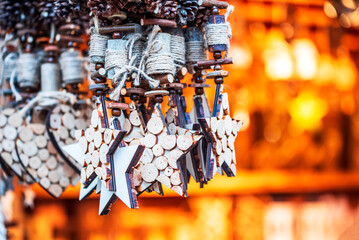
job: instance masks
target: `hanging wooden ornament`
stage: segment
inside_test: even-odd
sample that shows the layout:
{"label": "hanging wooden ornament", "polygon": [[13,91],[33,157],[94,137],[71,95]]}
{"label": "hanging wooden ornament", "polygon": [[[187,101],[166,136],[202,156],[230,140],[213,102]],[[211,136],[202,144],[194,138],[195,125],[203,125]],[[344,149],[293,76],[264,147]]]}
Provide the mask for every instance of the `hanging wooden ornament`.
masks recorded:
{"label": "hanging wooden ornament", "polygon": [[13,108],[6,108],[0,112],[0,140],[1,138],[0,148],[1,152],[0,157],[0,161],[18,177],[22,181],[29,183],[33,182],[20,163],[18,153],[16,152],[15,143],[19,133],[21,132],[21,136],[27,135],[25,130],[20,131],[25,124],[24,120],[17,109]]}
{"label": "hanging wooden ornament", "polygon": [[161,112],[159,105],[156,105],[150,119],[147,124],[145,132],[145,137],[141,139],[134,139],[146,147],[145,151],[140,160],[140,164],[136,168],[142,179],[136,181],[135,185],[139,190],[143,190],[143,186],[149,186],[156,181],[160,182],[182,196],[187,196],[185,178],[184,174],[186,173],[185,165],[183,163],[185,156],[197,143],[202,137],[197,133],[181,128],[176,128],[174,135],[170,135],[166,124]]}
{"label": "hanging wooden ornament", "polygon": [[84,129],[88,126],[90,122],[91,114],[92,107],[86,103],[73,105],[64,103],[60,103],[60,104],[50,110],[46,120],[46,127],[49,137],[60,156],[66,161],[68,165],[72,167],[75,172],[80,173],[82,166],[78,162],[62,151],[61,146],[72,144],[76,142],[76,131]]}
{"label": "hanging wooden ornament", "polygon": [[[50,138],[46,130],[45,120],[43,119],[33,111],[31,118],[31,120],[27,121],[19,128],[19,132],[15,144],[15,148],[18,154],[20,163],[23,167],[28,175],[51,195],[56,198],[60,196],[70,184],[74,185],[79,181],[79,176],[69,164],[61,157]],[[43,95],[39,95],[37,98],[33,100],[20,111],[20,119],[23,119],[24,113],[26,113],[30,110],[34,110],[43,101],[45,102],[49,100]],[[65,97],[70,97],[74,98],[74,96],[66,93],[58,93],[57,100],[61,100],[65,101]],[[41,110],[46,112],[47,110],[40,106]],[[61,124],[61,117],[60,119],[60,126]]]}
{"label": "hanging wooden ornament", "polygon": [[[204,134],[208,142],[212,143],[212,148],[211,155],[215,158],[216,162],[216,166],[219,168],[220,172],[223,170],[227,176],[232,177],[236,175],[236,161],[234,143],[235,139],[240,128],[242,126],[242,122],[238,120],[235,120],[230,117],[228,97],[227,93],[222,93],[219,98],[219,112],[218,117],[214,117],[198,119]],[[212,173],[214,177],[215,172],[215,168]]]}

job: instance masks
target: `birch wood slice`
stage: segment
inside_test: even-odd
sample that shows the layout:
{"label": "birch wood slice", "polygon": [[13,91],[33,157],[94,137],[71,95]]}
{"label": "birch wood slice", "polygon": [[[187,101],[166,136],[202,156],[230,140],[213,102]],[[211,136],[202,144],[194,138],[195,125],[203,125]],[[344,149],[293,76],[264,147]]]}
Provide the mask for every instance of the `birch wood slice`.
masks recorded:
{"label": "birch wood slice", "polygon": [[91,126],[85,130],[85,137],[88,142],[92,142],[93,140],[94,135],[95,131],[93,127]]}
{"label": "birch wood slice", "polygon": [[86,182],[87,177],[86,176],[86,172],[85,168],[82,168],[81,170],[80,179],[80,183],[83,184]]}
{"label": "birch wood slice", "polygon": [[221,140],[222,149],[224,149],[228,148],[228,139],[225,135]]}
{"label": "birch wood slice", "polygon": [[82,136],[79,140],[79,144],[81,149],[80,150],[85,154],[87,152],[88,146],[88,142],[85,136]]}
{"label": "birch wood slice", "polygon": [[124,122],[123,129],[123,130],[127,131],[127,135],[131,133],[132,127],[132,125],[128,119],[126,118]]}
{"label": "birch wood slice", "polygon": [[174,108],[170,108],[166,113],[166,116],[165,116],[167,124],[173,123],[175,119],[175,113],[173,109]]}
{"label": "birch wood slice", "polygon": [[182,187],[178,186],[173,186],[171,189],[177,193],[178,195],[183,196],[183,191]]}
{"label": "birch wood slice", "polygon": [[37,171],[37,175],[41,178],[46,178],[48,176],[49,172],[49,171],[45,164],[42,164],[41,167],[39,167]]}
{"label": "birch wood slice", "polygon": [[151,182],[155,181],[158,176],[159,173],[158,170],[154,164],[150,163],[146,164],[141,168],[141,170],[142,178],[147,182]]}
{"label": "birch wood slice", "polygon": [[11,152],[15,149],[15,142],[11,140],[5,139],[2,142],[2,146],[3,150],[4,150],[10,153]]}
{"label": "birch wood slice", "polygon": [[91,117],[91,125],[94,129],[95,128],[97,127],[99,122],[99,118],[97,110],[98,109],[94,109],[92,112]]}
{"label": "birch wood slice", "polygon": [[179,135],[177,138],[177,146],[180,150],[185,151],[189,149],[192,145],[193,144],[193,140],[192,136],[186,135]]}
{"label": "birch wood slice", "polygon": [[231,135],[232,133],[233,128],[232,121],[231,117],[228,115],[226,115],[224,120],[225,126],[225,132],[227,136]]}
{"label": "birch wood slice", "polygon": [[177,141],[176,135],[170,135],[164,134],[159,136],[159,142],[162,147],[166,150],[171,150],[176,147]]}
{"label": "birch wood slice", "polygon": [[141,125],[141,121],[137,111],[132,111],[129,116],[129,120],[132,125],[137,127]]}
{"label": "birch wood slice", "polygon": [[51,184],[49,179],[47,178],[41,178],[39,182],[42,187],[46,188],[46,189],[50,187]]}
{"label": "birch wood slice", "polygon": [[15,140],[17,136],[17,131],[15,127],[8,125],[4,127],[2,131],[4,136],[6,137],[4,138],[11,140]]}
{"label": "birch wood slice", "polygon": [[157,136],[153,134],[146,134],[145,138],[144,136],[144,140],[143,142],[146,148],[152,148],[157,142]]}
{"label": "birch wood slice", "polygon": [[211,132],[215,132],[214,133],[217,131],[218,125],[218,121],[216,117],[211,117],[210,120],[210,126]]}
{"label": "birch wood slice", "polygon": [[162,155],[164,154],[164,150],[160,144],[155,144],[157,145],[154,145],[152,149],[153,155],[157,157]]}
{"label": "birch wood slice", "polygon": [[136,187],[140,186],[142,182],[142,178],[141,173],[138,169],[134,169],[133,174],[133,182],[135,187]]}
{"label": "birch wood slice", "polygon": [[69,138],[69,130],[66,128],[62,126],[60,126],[57,131],[57,135],[58,134],[60,139],[64,139],[64,140],[68,138]]}
{"label": "birch wood slice", "polygon": [[103,139],[106,144],[109,144],[112,139],[112,131],[110,129],[106,129],[104,133],[104,139]]}
{"label": "birch wood slice", "polygon": [[222,149],[222,144],[221,140],[217,139],[215,147],[216,153],[218,155],[220,155],[222,153],[223,147]]}
{"label": "birch wood slice", "polygon": [[66,113],[62,116],[62,122],[65,127],[70,130],[71,128],[72,130],[75,126],[75,118],[73,114],[68,112]]}
{"label": "birch wood slice", "polygon": [[37,147],[40,148],[45,148],[47,145],[48,140],[45,136],[39,135],[40,136],[36,136],[34,140]]}
{"label": "birch wood slice", "polygon": [[151,149],[147,148],[144,149],[146,150],[144,150],[142,155],[140,159],[140,162],[144,164],[149,163],[151,163],[154,157],[154,155]]}
{"label": "birch wood slice", "polygon": [[8,120],[6,116],[4,114],[0,113],[0,128],[4,127],[7,123],[7,119]]}
{"label": "birch wood slice", "polygon": [[3,114],[8,117],[14,113],[15,111],[15,109],[13,108],[7,108],[3,110],[2,113]]}
{"label": "birch wood slice", "polygon": [[173,168],[176,169],[178,169],[177,164],[177,162],[179,159],[183,154],[183,152],[182,151],[178,149],[175,149],[171,151],[170,152],[167,158],[168,160],[169,165]]}
{"label": "birch wood slice", "polygon": [[38,156],[41,161],[46,161],[50,156],[50,154],[47,149],[40,149],[38,153]]}
{"label": "birch wood slice", "polygon": [[171,188],[171,182],[169,177],[163,174],[161,174],[155,179],[158,181],[168,187]]}
{"label": "birch wood slice", "polygon": [[180,173],[177,171],[173,173],[170,178],[172,185],[180,185],[181,183]]}
{"label": "birch wood slice", "polygon": [[171,135],[175,135],[177,131],[177,128],[175,124],[174,123],[170,123],[172,124],[169,124],[168,128],[170,136]]}
{"label": "birch wood slice", "polygon": [[174,172],[173,167],[172,169],[169,165],[164,171],[164,174],[168,177],[170,177]]}
{"label": "birch wood slice", "polygon": [[100,146],[99,155],[99,156],[101,163],[107,163],[107,154],[109,150],[109,145],[108,145],[105,143],[104,143]]}
{"label": "birch wood slice", "polygon": [[12,126],[17,128],[21,126],[23,122],[23,118],[20,114],[20,113],[17,112],[15,113],[10,116],[9,116],[8,120],[8,124]]}
{"label": "birch wood slice", "polygon": [[151,117],[147,124],[147,128],[149,132],[155,135],[157,135],[161,133],[165,127],[161,118],[159,117]]}
{"label": "birch wood slice", "polygon": [[230,166],[232,162],[232,152],[229,148],[225,148],[223,152],[224,152],[224,159],[228,166]]}
{"label": "birch wood slice", "polygon": [[103,140],[102,133],[98,131],[97,130],[94,134],[93,138],[94,140],[93,142],[95,147],[98,148],[101,146]]}
{"label": "birch wood slice", "polygon": [[68,105],[64,104],[61,104],[59,105],[60,109],[59,110],[65,113],[69,112],[71,109],[72,108]]}
{"label": "birch wood slice", "polygon": [[57,114],[52,114],[50,117],[50,127],[54,129],[58,129],[61,125],[61,115]]}
{"label": "birch wood slice", "polygon": [[63,187],[62,189],[61,186],[57,184],[52,184],[48,189],[48,190],[52,195],[56,197],[60,197],[63,191]]}
{"label": "birch wood slice", "polygon": [[153,162],[157,168],[159,170],[163,170],[168,166],[168,162],[167,157],[163,156],[161,156],[156,158],[155,158],[154,162]]}
{"label": "birch wood slice", "polygon": [[218,122],[217,131],[217,135],[220,139],[221,138],[225,135],[225,124],[223,120],[219,120]]}
{"label": "birch wood slice", "polygon": [[235,139],[233,135],[231,135],[233,134],[229,135],[227,140],[228,142],[228,147],[232,150],[234,150],[234,143]]}
{"label": "birch wood slice", "polygon": [[29,165],[32,169],[37,170],[41,165],[41,161],[36,155],[35,157],[31,157],[29,160]]}
{"label": "birch wood slice", "polygon": [[31,130],[32,130],[34,134],[39,135],[41,135],[45,133],[46,127],[44,124],[40,124],[34,123],[36,124],[30,124],[30,126],[29,126]]}
{"label": "birch wood slice", "polygon": [[91,153],[95,150],[95,146],[94,142],[90,142],[88,145],[88,152]]}

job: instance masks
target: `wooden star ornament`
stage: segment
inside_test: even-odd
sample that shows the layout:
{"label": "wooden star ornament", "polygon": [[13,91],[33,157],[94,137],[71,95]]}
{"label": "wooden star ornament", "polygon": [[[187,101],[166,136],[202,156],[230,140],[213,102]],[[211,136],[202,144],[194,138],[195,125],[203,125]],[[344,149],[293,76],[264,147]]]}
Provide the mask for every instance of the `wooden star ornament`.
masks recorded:
{"label": "wooden star ornament", "polygon": [[140,191],[145,189],[157,181],[170,188],[181,196],[187,196],[186,181],[186,172],[185,157],[188,152],[195,146],[202,136],[195,132],[186,129],[176,128],[175,133],[176,134],[170,135],[167,126],[160,110],[160,106],[156,105],[154,110],[147,124],[144,137],[140,139],[133,139],[133,142],[144,145],[146,147],[140,160],[140,164],[136,168],[134,173],[135,177],[135,185]]}
{"label": "wooden star ornament", "polygon": [[[242,122],[239,120],[235,120],[230,117],[229,108],[228,97],[227,93],[222,93],[219,97],[219,105],[218,116],[214,117],[198,119],[205,137],[208,142],[212,144],[211,155],[215,158],[217,166],[220,171],[224,171],[227,176],[231,177],[236,175],[236,161],[234,144],[236,136],[242,125]],[[213,175],[216,173],[213,169]]]}

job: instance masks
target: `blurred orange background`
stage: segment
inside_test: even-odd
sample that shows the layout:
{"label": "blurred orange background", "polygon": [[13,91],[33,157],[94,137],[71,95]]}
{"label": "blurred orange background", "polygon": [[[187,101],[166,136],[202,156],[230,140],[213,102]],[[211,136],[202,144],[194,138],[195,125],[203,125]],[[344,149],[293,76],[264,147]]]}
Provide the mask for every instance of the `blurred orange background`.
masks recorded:
{"label": "blurred orange background", "polygon": [[[79,187],[68,189],[59,200],[52,200],[39,186],[34,186],[36,197],[34,209],[24,209],[21,198],[16,198],[13,221],[17,225],[8,229],[14,239],[85,239],[94,240],[117,239],[145,239],[149,240],[176,239],[207,239],[280,240],[337,239],[359,216],[359,99],[358,94],[359,32],[359,13],[358,2],[351,0],[230,0],[236,11],[229,16],[233,34],[229,56],[234,58],[234,65],[225,67],[231,74],[225,81],[224,91],[228,92],[232,115],[245,123],[236,140],[237,168],[237,177],[231,178],[218,176],[202,189],[192,181],[189,186],[189,197],[183,200],[165,188],[165,198],[145,193],[139,197],[140,210],[130,210],[119,201],[113,207],[108,216],[98,217],[98,200],[96,196],[81,202],[77,201]],[[189,107],[194,90],[184,89]],[[208,89],[207,95],[211,104],[213,100],[214,89]]]}

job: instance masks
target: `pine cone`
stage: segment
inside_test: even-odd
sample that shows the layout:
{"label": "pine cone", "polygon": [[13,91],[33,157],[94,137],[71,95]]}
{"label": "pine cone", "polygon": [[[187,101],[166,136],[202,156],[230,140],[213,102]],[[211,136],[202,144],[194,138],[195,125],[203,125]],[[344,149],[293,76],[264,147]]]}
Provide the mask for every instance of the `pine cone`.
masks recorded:
{"label": "pine cone", "polygon": [[69,0],[69,2],[71,5],[73,9],[74,14],[77,16],[88,15],[90,11],[89,7],[87,5],[87,0]]}
{"label": "pine cone", "polygon": [[146,11],[150,13],[158,14],[160,11],[162,7],[162,0],[144,0],[145,5],[146,7]]}
{"label": "pine cone", "polygon": [[57,16],[63,19],[66,19],[69,15],[73,13],[73,11],[72,7],[68,1],[66,0],[56,0],[55,4],[55,8],[54,9],[56,12]]}
{"label": "pine cone", "polygon": [[199,8],[198,12],[194,21],[190,21],[190,25],[191,24],[201,27],[205,26],[207,22],[209,17],[211,14],[211,9],[209,8],[203,7],[199,7]]}
{"label": "pine cone", "polygon": [[17,27],[19,28],[28,27],[32,27],[34,21],[37,14],[36,9],[37,1],[25,0],[8,0],[0,2],[0,24],[1,28],[5,29],[9,29]]}
{"label": "pine cone", "polygon": [[98,0],[88,0],[87,6],[89,7],[91,12],[93,16],[100,16],[106,12],[107,7],[107,3],[106,1]]}
{"label": "pine cone", "polygon": [[123,11],[124,10],[128,12],[137,13],[145,13],[146,9],[145,5],[142,0],[118,0],[114,1],[115,5],[121,10]]}
{"label": "pine cone", "polygon": [[188,23],[186,22],[194,21],[196,17],[199,7],[198,0],[179,0],[178,7],[178,14],[179,20],[178,18],[179,23],[183,24],[184,25]]}
{"label": "pine cone", "polygon": [[146,5],[146,11],[153,14],[154,17],[159,18],[173,19],[176,17],[178,4],[177,1],[173,0],[143,0]]}
{"label": "pine cone", "polygon": [[38,10],[40,14],[39,21],[46,25],[46,24],[53,23],[57,22],[59,19],[58,15],[56,13],[56,9],[55,11],[56,5],[55,7],[56,0],[40,0],[39,4],[38,5]]}

